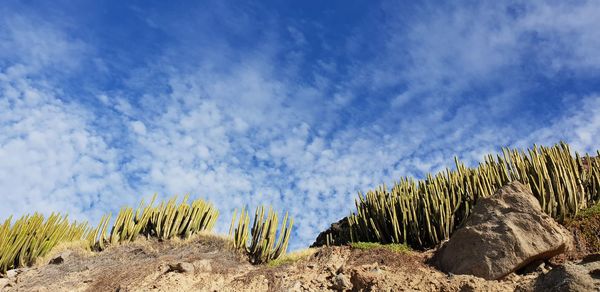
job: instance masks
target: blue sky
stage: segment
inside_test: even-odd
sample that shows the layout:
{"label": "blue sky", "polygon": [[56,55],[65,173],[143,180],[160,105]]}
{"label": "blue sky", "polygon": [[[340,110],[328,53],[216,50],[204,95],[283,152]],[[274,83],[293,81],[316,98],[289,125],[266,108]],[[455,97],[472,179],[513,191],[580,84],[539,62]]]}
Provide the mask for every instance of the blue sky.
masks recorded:
{"label": "blue sky", "polygon": [[0,8],[0,219],[32,212],[68,212],[72,218],[97,221],[102,214],[158,193],[162,198],[189,193],[212,201],[222,211],[218,231],[225,232],[234,208],[264,203],[290,212],[296,222],[291,248],[309,245],[319,232],[353,210],[355,194],[406,176],[418,176],[452,166],[454,154],[471,165],[504,146],[528,147],[534,144],[550,145],[564,139],[580,152],[597,151],[600,137],[600,1],[427,1],[355,1],[259,1],[255,2],[181,1],[176,4],[158,1],[4,1]]}

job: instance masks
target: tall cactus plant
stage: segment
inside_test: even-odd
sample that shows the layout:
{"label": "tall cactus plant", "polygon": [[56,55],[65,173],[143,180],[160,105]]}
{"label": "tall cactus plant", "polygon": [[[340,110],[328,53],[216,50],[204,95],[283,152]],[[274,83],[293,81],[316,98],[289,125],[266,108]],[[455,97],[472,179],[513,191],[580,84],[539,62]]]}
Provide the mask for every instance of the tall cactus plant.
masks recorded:
{"label": "tall cactus plant", "polygon": [[26,215],[17,220],[12,224],[12,218],[7,219],[0,227],[0,274],[5,274],[6,270],[32,264],[35,259],[45,255],[53,248],[61,242],[77,241],[86,238],[91,230],[86,223],[69,222],[68,218],[59,214],[54,213],[45,219],[43,215],[36,213],[33,215]]}
{"label": "tall cactus plant", "polygon": [[407,243],[416,248],[431,247],[446,239],[469,215],[473,206],[479,198],[490,196],[503,185],[514,180],[529,186],[545,212],[560,222],[572,217],[583,208],[600,201],[600,161],[586,155],[583,159],[577,152],[574,157],[569,147],[565,142],[551,147],[534,147],[525,152],[511,149],[503,149],[503,154],[495,157],[489,154],[477,167],[469,168],[455,159],[456,169],[445,171],[418,181],[410,178],[403,178],[392,187],[391,191],[383,186],[364,195],[359,193],[356,203],[356,212],[348,217],[350,237],[352,241],[373,241],[385,243]]}
{"label": "tall cactus plant", "polygon": [[162,202],[156,207],[153,206],[156,196],[155,195],[149,205],[144,205],[143,200],[134,214],[134,209],[127,207],[122,209],[118,214],[108,237],[105,237],[106,222],[101,222],[100,225],[104,225],[101,230],[98,249],[104,249],[104,242],[109,242],[113,244],[121,242],[133,241],[139,235],[150,237],[156,237],[160,239],[170,239],[175,237],[186,238],[198,232],[212,230],[218,216],[218,211],[209,203],[199,198],[188,205],[189,196],[184,197],[183,201],[179,204],[176,203],[177,198],[175,196],[166,202]]}
{"label": "tall cactus plant", "polygon": [[[261,263],[265,263],[278,258],[286,253],[287,248],[293,225],[293,220],[288,218],[288,214],[286,213],[278,233],[278,216],[270,207],[265,218],[265,207],[261,206],[256,209],[253,224],[250,230],[250,237],[248,236],[249,220],[248,212],[243,208],[238,219],[237,214],[237,209],[234,213],[230,227],[229,233],[232,240],[233,247],[248,254],[251,263],[257,264]],[[279,235],[277,239],[277,232]]]}
{"label": "tall cactus plant", "polygon": [[208,202],[201,200],[195,200],[191,204],[187,204],[187,195],[180,204],[176,204],[176,198],[173,198],[166,203],[161,203],[158,207],[153,206],[155,198],[147,205],[142,201],[137,209],[126,207],[119,212],[108,233],[111,214],[103,216],[96,228],[90,228],[87,223],[70,223],[66,216],[58,214],[52,214],[46,220],[41,214],[27,215],[20,218],[13,223],[11,218],[7,219],[0,227],[0,274],[4,274],[9,269],[30,265],[37,258],[45,255],[58,244],[65,242],[81,241],[87,249],[104,250],[107,244],[116,244],[122,242],[133,241],[137,236],[156,237],[163,239],[169,239],[175,237],[187,238],[193,234],[203,231],[210,231],[213,227],[218,216],[218,211]]}

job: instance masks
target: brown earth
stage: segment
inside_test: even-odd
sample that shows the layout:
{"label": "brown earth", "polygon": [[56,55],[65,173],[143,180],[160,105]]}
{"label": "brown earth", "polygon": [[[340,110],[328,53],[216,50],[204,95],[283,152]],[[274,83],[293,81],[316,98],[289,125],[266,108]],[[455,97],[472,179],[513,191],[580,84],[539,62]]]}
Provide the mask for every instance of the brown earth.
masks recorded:
{"label": "brown earth", "polygon": [[[600,211],[592,212],[584,216],[580,216],[565,223],[565,227],[573,234],[574,242],[574,249],[552,260],[558,263],[568,260],[580,260],[590,254],[596,254],[600,253]],[[597,205],[595,208],[600,209]]]}
{"label": "brown earth", "polygon": [[110,248],[100,253],[92,253],[72,248],[56,252],[44,260],[45,264],[16,271],[17,275],[0,282],[1,291],[329,291],[498,291],[514,291],[517,286],[528,287],[535,281],[536,274],[521,276],[513,274],[501,281],[488,281],[472,276],[447,275],[427,265],[432,252],[396,252],[383,248],[361,250],[347,246],[318,248],[306,253],[304,257],[292,262],[273,267],[266,265],[253,266],[242,256],[227,248],[227,241],[216,236],[202,235],[186,241],[170,241],[142,240]]}

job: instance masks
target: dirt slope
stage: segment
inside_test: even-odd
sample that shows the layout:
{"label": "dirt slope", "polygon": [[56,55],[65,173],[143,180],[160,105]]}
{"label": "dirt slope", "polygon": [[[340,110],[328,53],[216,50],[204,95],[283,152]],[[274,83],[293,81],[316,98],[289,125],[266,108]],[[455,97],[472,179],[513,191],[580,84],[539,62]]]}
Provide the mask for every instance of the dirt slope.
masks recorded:
{"label": "dirt slope", "polygon": [[101,253],[92,254],[78,249],[68,249],[47,258],[45,262],[52,261],[56,264],[45,264],[35,267],[19,270],[16,276],[3,280],[0,285],[6,285],[3,291],[313,291],[336,290],[377,291],[512,291],[519,285],[525,285],[533,281],[534,276],[513,276],[501,281],[486,281],[477,277],[446,275],[426,265],[428,253],[399,253],[384,249],[359,250],[348,247],[319,248],[312,254],[294,262],[275,267],[249,265],[243,257],[229,250],[226,241],[217,237],[204,235],[184,242],[170,241],[163,242],[143,240],[111,248]]}

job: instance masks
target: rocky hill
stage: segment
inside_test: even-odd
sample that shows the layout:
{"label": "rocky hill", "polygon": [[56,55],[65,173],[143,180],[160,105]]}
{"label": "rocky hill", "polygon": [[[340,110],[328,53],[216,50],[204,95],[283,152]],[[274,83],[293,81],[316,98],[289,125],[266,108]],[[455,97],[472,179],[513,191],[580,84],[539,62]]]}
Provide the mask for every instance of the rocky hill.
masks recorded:
{"label": "rocky hill", "polygon": [[439,248],[425,251],[414,251],[398,245],[360,244],[313,248],[294,252],[281,259],[260,265],[252,265],[244,255],[233,250],[229,239],[209,234],[200,234],[186,240],[162,240],[141,238],[133,242],[112,246],[101,252],[92,253],[72,243],[58,247],[32,267],[11,270],[0,281],[1,291],[596,291],[600,289],[600,247],[597,243],[599,233],[600,207],[596,206],[566,225],[569,230],[557,224],[539,210],[539,204],[517,183],[503,188],[492,198],[480,202],[474,210],[470,220]]}

